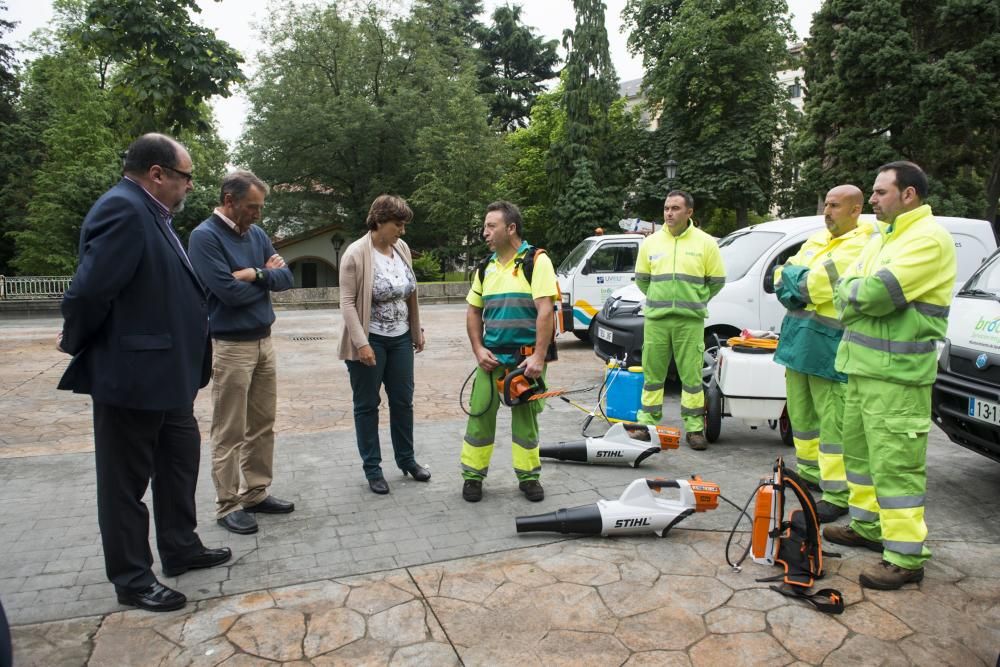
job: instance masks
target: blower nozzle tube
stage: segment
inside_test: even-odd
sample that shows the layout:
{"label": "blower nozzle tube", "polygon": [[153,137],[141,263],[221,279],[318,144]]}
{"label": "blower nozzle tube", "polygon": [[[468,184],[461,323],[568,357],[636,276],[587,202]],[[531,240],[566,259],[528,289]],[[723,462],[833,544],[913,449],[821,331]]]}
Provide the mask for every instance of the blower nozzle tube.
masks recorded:
{"label": "blower nozzle tube", "polygon": [[547,445],[540,445],[539,450],[539,456],[545,458],[550,458],[563,461],[588,462],[588,449],[585,441],[573,441]]}
{"label": "blower nozzle tube", "polygon": [[517,532],[557,532],[563,534],[578,534],[599,535],[602,530],[602,518],[600,510],[597,504],[590,504],[576,507],[560,509],[554,512],[530,516],[522,516],[515,519]]}

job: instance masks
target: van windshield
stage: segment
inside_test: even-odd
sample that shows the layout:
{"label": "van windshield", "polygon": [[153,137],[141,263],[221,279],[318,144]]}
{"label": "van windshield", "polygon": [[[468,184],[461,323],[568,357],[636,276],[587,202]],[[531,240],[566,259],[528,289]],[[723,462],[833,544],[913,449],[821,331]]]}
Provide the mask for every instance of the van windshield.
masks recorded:
{"label": "van windshield", "polygon": [[733,282],[741,279],[758,259],[784,235],[780,232],[774,232],[747,230],[738,230],[722,238],[718,243],[726,272],[726,282]]}
{"label": "van windshield", "polygon": [[1000,253],[996,253],[973,274],[963,288],[957,294],[965,296],[1000,297]]}
{"label": "van windshield", "polygon": [[560,264],[557,270],[557,273],[567,274],[582,261],[582,259],[594,244],[595,240],[584,240],[579,243]]}

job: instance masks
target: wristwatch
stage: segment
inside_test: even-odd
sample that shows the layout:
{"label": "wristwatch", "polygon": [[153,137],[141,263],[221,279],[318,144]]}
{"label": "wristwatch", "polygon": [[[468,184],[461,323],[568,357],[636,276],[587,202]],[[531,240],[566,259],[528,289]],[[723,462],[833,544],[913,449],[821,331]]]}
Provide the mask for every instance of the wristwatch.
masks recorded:
{"label": "wristwatch", "polygon": [[255,282],[264,280],[264,274],[263,270],[259,268],[255,268]]}

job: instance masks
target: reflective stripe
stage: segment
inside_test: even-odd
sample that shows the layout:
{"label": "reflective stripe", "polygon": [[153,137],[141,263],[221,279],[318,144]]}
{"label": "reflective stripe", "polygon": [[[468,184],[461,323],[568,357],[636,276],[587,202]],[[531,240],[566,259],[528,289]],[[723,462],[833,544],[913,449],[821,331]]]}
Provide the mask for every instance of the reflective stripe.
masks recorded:
{"label": "reflective stripe", "polygon": [[651,280],[651,274],[647,273],[636,272],[635,275],[636,280],[643,280],[647,281]]}
{"label": "reflective stripe", "polygon": [[661,282],[674,281],[685,282],[700,285],[705,284],[705,277],[688,274],[678,273],[653,274],[651,277],[651,282]]}
{"label": "reflective stripe", "polygon": [[514,469],[515,474],[520,475],[531,475],[539,473],[541,469],[541,466],[537,466],[530,470],[526,470],[520,469],[516,467]]}
{"label": "reflective stripe", "polygon": [[645,383],[642,390],[650,392],[662,391],[664,387],[664,383]]}
{"label": "reflective stripe", "polygon": [[463,463],[461,466],[462,470],[468,472],[485,477],[487,475],[489,466],[481,469],[477,469]]}
{"label": "reflective stripe", "polygon": [[849,471],[846,471],[846,477],[847,481],[860,486],[873,486],[873,481],[871,477]]}
{"label": "reflective stripe", "polygon": [[858,293],[860,285],[860,280],[856,280],[853,284],[851,288],[849,298],[849,302],[856,310],[860,311],[860,307],[858,301]]}
{"label": "reflective stripe", "polygon": [[703,309],[707,308],[707,303],[699,302],[691,302],[675,301],[674,303],[675,307],[680,308],[684,308],[694,310]]}
{"label": "reflective stripe", "polygon": [[834,286],[839,279],[839,273],[836,267],[836,263],[831,258],[822,263],[826,271],[831,287]]}
{"label": "reflective stripe", "polygon": [[846,491],[848,488],[847,482],[843,480],[826,480],[820,479],[820,487],[825,491]]}
{"label": "reflective stripe", "polygon": [[808,279],[809,271],[806,271],[801,274],[800,279],[798,285],[798,289],[800,293],[800,296],[805,302],[810,303],[812,302],[809,296],[808,285],[807,283]]}
{"label": "reflective stripe", "polygon": [[838,444],[824,443],[820,443],[819,447],[819,451],[824,454],[838,455],[842,455],[844,451],[843,446]]}
{"label": "reflective stripe", "polygon": [[524,449],[534,449],[538,447],[538,440],[527,440],[520,438],[516,437],[512,437],[512,442],[517,445]]}
{"label": "reflective stripe", "polygon": [[485,330],[525,328],[533,328],[536,322],[536,319],[512,319],[508,320],[486,320],[485,325]]}
{"label": "reflective stripe", "polygon": [[897,309],[901,309],[906,308],[908,304],[901,286],[897,279],[891,271],[886,268],[882,268],[875,272],[874,276],[882,281],[886,288],[893,303]]}
{"label": "reflective stripe", "polygon": [[915,301],[909,305],[922,314],[930,317],[947,318],[949,315],[950,309],[948,306],[944,306]]}
{"label": "reflective stripe", "polygon": [[662,409],[662,404],[657,405],[655,404],[642,404],[641,408],[645,411],[651,413],[659,414]]}
{"label": "reflective stripe", "polygon": [[483,309],[485,313],[505,307],[535,308],[534,300],[530,298],[516,297],[504,297],[502,298],[489,298],[485,301]]}
{"label": "reflective stripe", "polygon": [[797,463],[803,465],[807,465],[815,467],[818,467],[818,460],[813,460],[807,459],[796,456]]}
{"label": "reflective stripe", "polygon": [[463,441],[473,447],[489,446],[494,444],[494,440],[488,437],[476,438],[468,433],[466,433]]}
{"label": "reflective stripe", "polygon": [[818,438],[820,434],[819,428],[815,430],[805,431],[797,431],[793,430],[793,437],[803,440],[809,440]]}
{"label": "reflective stripe", "polygon": [[925,542],[907,542],[892,540],[887,540],[883,539],[883,545],[885,549],[898,553],[906,555],[922,555]]}
{"label": "reflective stripe", "polygon": [[879,517],[878,513],[865,510],[854,505],[849,505],[849,514],[852,519],[865,522],[874,522],[878,521]]}
{"label": "reflective stripe", "polygon": [[892,341],[868,336],[848,329],[844,334],[843,341],[854,343],[861,346],[878,351],[895,354],[925,354],[934,352],[937,348],[934,341]]}
{"label": "reflective stripe", "polygon": [[925,503],[925,495],[916,495],[912,496],[877,497],[880,508],[885,509],[905,509],[923,507]]}
{"label": "reflective stripe", "polygon": [[699,416],[704,414],[704,407],[686,407],[682,406],[680,412],[680,416]]}
{"label": "reflective stripe", "polygon": [[682,385],[682,392],[690,394],[697,394],[703,392],[703,386],[700,384],[696,385]]}
{"label": "reflective stripe", "polygon": [[710,277],[706,277],[706,284],[725,284],[727,278],[723,277],[708,276]]}
{"label": "reflective stripe", "polygon": [[822,315],[814,311],[802,309],[788,311],[787,315],[792,318],[806,320],[814,320],[830,328],[838,330],[844,330],[844,325],[837,319]]}

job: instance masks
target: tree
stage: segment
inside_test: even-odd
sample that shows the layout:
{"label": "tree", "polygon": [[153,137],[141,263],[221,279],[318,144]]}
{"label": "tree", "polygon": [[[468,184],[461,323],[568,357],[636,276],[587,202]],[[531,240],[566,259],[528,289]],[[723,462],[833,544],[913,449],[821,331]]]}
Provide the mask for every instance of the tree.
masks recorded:
{"label": "tree", "polygon": [[[16,229],[22,209],[13,204],[11,184],[16,178],[17,171],[23,157],[16,144],[11,128],[17,121],[17,114],[15,110],[15,101],[18,95],[18,82],[13,47],[0,41],[0,175],[0,245],[0,275],[10,273],[9,262],[14,253],[13,240],[7,233]],[[0,17],[0,39],[15,27],[16,23]],[[0,12],[6,13],[8,9],[5,2],[0,2]]]}
{"label": "tree", "polygon": [[551,149],[551,184],[557,195],[555,206],[556,219],[548,234],[549,246],[557,256],[569,251],[580,239],[590,234],[595,227],[605,225],[621,211],[624,176],[621,151],[613,142],[609,115],[612,105],[617,98],[618,81],[610,58],[603,0],[574,0],[576,28],[565,31],[563,42],[568,54],[563,77],[564,84],[565,134]]}
{"label": "tree", "polygon": [[932,182],[930,202],[938,213],[995,219],[1000,191],[1000,78],[1000,7],[995,0],[956,0],[903,2],[899,0],[828,0],[815,16],[806,50],[805,75],[808,87],[805,124],[795,144],[803,166],[796,201],[802,209],[836,183],[849,182],[868,187],[879,164],[896,159],[911,159],[925,168]]}
{"label": "tree", "polygon": [[681,165],[678,182],[671,184],[691,190],[699,202],[736,210],[736,225],[746,225],[751,211],[765,212],[771,202],[777,149],[789,107],[775,75],[787,62],[786,46],[792,35],[785,0],[689,0],[685,2],[631,1],[629,17],[644,22],[633,25],[631,44],[641,49],[648,69],[644,81],[647,98],[659,114],[661,138],[658,143],[668,152],[659,155],[660,167],[671,157]]}
{"label": "tree", "polygon": [[87,9],[87,23],[79,28],[78,37],[82,45],[105,57],[114,65],[113,82],[116,91],[128,105],[133,123],[130,134],[136,135],[150,131],[169,131],[176,133],[189,128],[200,132],[209,128],[201,103],[216,95],[228,97],[231,85],[244,81],[239,66],[243,57],[207,29],[192,23],[188,12],[201,13],[196,0],[91,0]]}
{"label": "tree", "polygon": [[489,120],[504,131],[511,131],[516,128],[525,126],[532,106],[538,94],[544,90],[542,83],[555,77],[556,73],[554,69],[560,60],[557,52],[558,40],[544,41],[529,27],[521,24],[521,6],[505,6],[497,7],[492,16],[492,24],[484,31],[480,48],[484,63],[480,71],[480,92],[490,97]]}

